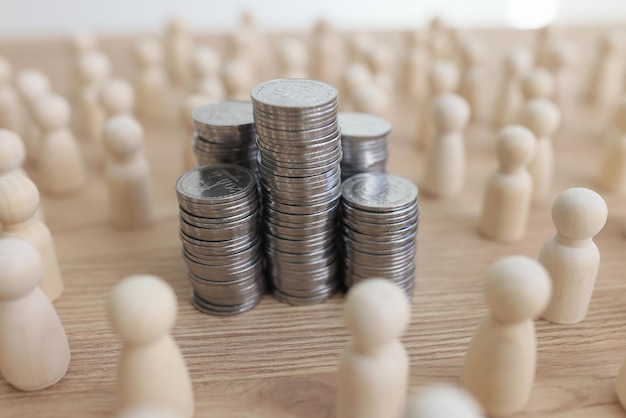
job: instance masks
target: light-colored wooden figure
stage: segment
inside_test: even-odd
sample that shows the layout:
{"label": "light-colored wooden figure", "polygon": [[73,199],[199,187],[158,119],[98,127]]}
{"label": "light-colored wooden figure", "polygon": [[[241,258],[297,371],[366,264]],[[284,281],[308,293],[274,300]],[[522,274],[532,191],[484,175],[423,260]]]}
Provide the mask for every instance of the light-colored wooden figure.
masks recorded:
{"label": "light-colored wooden figure", "polygon": [[225,89],[220,76],[220,72],[222,61],[218,52],[213,48],[206,46],[201,46],[196,48],[193,54],[192,66],[195,80],[195,85],[193,92],[203,94],[213,98],[216,101],[223,99],[225,96]]}
{"label": "light-colored wooden figure", "polygon": [[77,110],[76,114],[80,123],[79,130],[90,141],[94,142],[99,140],[105,120],[105,115],[100,100],[100,91],[103,83],[110,76],[111,70],[110,62],[107,56],[99,51],[87,51],[80,56],[78,64],[78,69],[80,84],[80,88],[77,105]]}
{"label": "light-colored wooden figure", "polygon": [[466,157],[463,131],[467,124],[470,116],[470,108],[466,101],[460,96],[453,94],[445,94],[437,99],[434,104],[433,111],[434,123],[437,131],[433,143],[429,149],[422,184],[422,190],[432,196],[445,198],[454,196],[460,192],[463,187],[466,175]]}
{"label": "light-colored wooden figure", "polygon": [[409,371],[409,358],[399,338],[407,328],[410,318],[410,305],[404,291],[386,279],[368,279],[353,286],[347,294],[344,315],[345,322],[352,338],[340,354],[338,370],[337,418],[402,418],[405,414]]}
{"label": "light-colored wooden figure", "polygon": [[200,94],[192,94],[183,101],[180,108],[180,119],[185,131],[185,135],[182,140],[183,172],[189,171],[198,165],[197,157],[196,156],[193,145],[195,131],[195,127],[192,115],[193,110],[212,101],[210,97]]}
{"label": "light-colored wooden figure", "polygon": [[379,86],[390,96],[394,94],[396,89],[396,82],[394,73],[395,59],[392,49],[387,45],[379,43],[373,45],[368,51],[366,58],[375,83]]}
{"label": "light-colored wooden figure", "polygon": [[626,409],[626,357],[625,357],[620,368],[615,384],[615,391],[618,399],[622,407],[622,408]]}
{"label": "light-colored wooden figure", "polygon": [[436,384],[423,389],[409,400],[407,411],[406,418],[484,418],[484,414],[480,405],[471,395],[461,388],[455,386],[443,384]]}
{"label": "light-colored wooden figure", "polygon": [[271,55],[264,35],[258,26],[256,17],[252,11],[248,9],[243,11],[240,16],[239,25],[235,33],[231,35],[230,42],[230,60],[239,61],[243,61],[249,67],[255,71],[251,74],[252,80],[252,84],[251,88],[267,76],[268,68],[267,70],[268,62],[267,57]]}
{"label": "light-colored wooden figure", "polygon": [[428,28],[430,44],[430,55],[435,60],[445,60],[452,59],[450,40],[450,34],[447,26],[443,19],[439,16],[435,16],[430,20]]}
{"label": "light-colored wooden figure", "polygon": [[[92,32],[86,31],[78,31],[72,34],[71,34],[67,41],[67,48],[69,53],[71,65],[70,76],[69,80],[71,85],[70,100],[73,108],[79,106],[80,101],[79,99],[82,88],[80,71],[79,69],[81,56],[88,51],[95,51],[98,45],[98,41],[96,37]],[[78,119],[76,119],[76,128],[82,127],[78,123]]]}
{"label": "light-colored wooden figure", "polygon": [[531,100],[527,103],[522,112],[522,124],[532,131],[537,139],[537,144],[534,155],[528,165],[528,170],[533,180],[533,203],[543,203],[549,198],[552,191],[554,180],[554,153],[552,141],[552,137],[557,130],[560,124],[560,111],[554,103],[546,99],[539,98]]}
{"label": "light-colored wooden figure", "polygon": [[167,97],[167,75],[163,65],[163,51],[161,45],[155,39],[143,39],[137,43],[135,50],[135,56],[136,70],[134,84],[137,108],[137,113],[141,120],[148,122],[153,122],[160,121],[164,115]]}
{"label": "light-colored wooden figure", "polygon": [[24,144],[26,148],[26,157],[27,163],[36,164],[38,142],[41,135],[41,131],[37,123],[33,114],[33,107],[36,100],[40,97],[47,94],[51,91],[51,87],[49,79],[43,72],[33,69],[26,69],[19,72],[16,79],[17,88],[23,103],[24,115],[23,127],[21,131]]}
{"label": "light-colored wooden figure", "polygon": [[132,115],[135,102],[135,97],[133,89],[130,83],[125,80],[118,78],[112,78],[103,83],[100,93],[100,100],[102,107],[105,112],[106,120],[107,121],[114,117],[124,115]]}
{"label": "light-colored wooden figure", "polygon": [[21,133],[23,126],[23,118],[22,107],[18,94],[13,86],[13,69],[11,63],[0,55],[0,128],[12,130],[17,133]]}
{"label": "light-colored wooden figure", "polygon": [[481,106],[484,101],[484,95],[481,95],[483,80],[483,71],[481,64],[486,53],[485,45],[478,39],[467,38],[462,42],[460,51],[463,64],[463,72],[460,83],[459,92],[469,104],[471,109],[471,122],[479,121],[482,114]]}
{"label": "light-colored wooden figure", "polygon": [[222,77],[226,89],[227,99],[246,100],[250,100],[250,92],[254,85],[254,78],[252,69],[246,61],[241,59],[237,59],[233,60],[229,60],[225,65],[222,72]]}
{"label": "light-colored wooden figure", "polygon": [[525,103],[536,98],[553,99],[555,92],[555,83],[554,76],[547,69],[541,68],[537,68],[528,73],[528,75],[522,80],[522,90]]}
{"label": "light-colored wooden figure", "polygon": [[360,33],[352,36],[349,41],[348,46],[349,63],[361,63],[365,64],[367,61],[367,57],[369,50],[375,41],[371,33]]}
{"label": "light-colored wooden figure", "polygon": [[374,84],[372,75],[368,67],[363,63],[353,63],[345,69],[345,71],[342,77],[342,91],[340,96],[344,99],[340,101],[340,105],[345,109],[351,109],[355,107],[353,101],[357,93],[357,92]]}
{"label": "light-colored wooden figure", "polygon": [[141,406],[139,407],[133,407],[119,412],[116,416],[116,418],[181,418],[181,416],[173,411],[160,408],[156,408],[148,406]]}
{"label": "light-colored wooden figure", "polygon": [[553,73],[555,88],[554,95],[554,99],[557,104],[561,108],[573,99],[571,92],[573,90],[571,69],[578,57],[578,52],[575,44],[571,42],[554,43],[548,51],[548,56],[547,67]]}
{"label": "light-colored wooden figure", "polygon": [[606,203],[600,195],[591,190],[583,188],[573,188],[561,192],[554,201],[552,208],[552,219],[557,232],[545,241],[540,251],[539,259],[551,276],[554,294],[542,317],[551,322],[562,324],[574,324],[582,321],[586,316],[599,269],[600,253],[592,238],[603,228],[606,222],[608,211]]}
{"label": "light-colored wooden figure", "polygon": [[558,44],[561,37],[560,29],[554,25],[547,25],[537,30],[534,52],[534,60],[537,67],[546,69],[550,69],[551,52],[556,44]]}
{"label": "light-colored wooden figure", "polygon": [[494,122],[497,127],[503,127],[513,122],[518,115],[519,110],[522,106],[523,102],[522,87],[522,81],[532,67],[533,63],[532,55],[529,50],[520,48],[509,51],[504,59],[504,68],[502,81],[495,101],[494,118]]}
{"label": "light-colored wooden figure", "polygon": [[52,237],[47,227],[39,220],[35,216],[40,204],[39,192],[31,180],[19,174],[4,176],[0,176],[0,222],[2,226],[2,238],[16,238],[24,240],[33,245],[39,252],[43,260],[44,269],[42,279],[39,285],[51,301],[58,299],[62,294],[64,286]]}
{"label": "light-colored wooden figure", "polygon": [[499,242],[515,242],[520,240],[525,236],[527,222],[532,200],[533,181],[526,167],[534,155],[536,144],[536,139],[531,131],[521,126],[511,125],[501,130],[496,139],[496,152],[499,163],[499,167],[487,180],[483,203],[481,220],[479,229],[482,235]]}
{"label": "light-colored wooden figure", "polygon": [[123,411],[131,408],[148,406],[152,408],[171,410],[183,418],[191,418],[194,414],[194,395],[187,367],[178,347],[169,332],[175,322],[177,313],[177,301],[174,292],[166,282],[156,276],[146,275],[136,275],[125,278],[114,287],[108,301],[108,313],[110,322],[122,341],[117,373],[117,411]]}
{"label": "light-colored wooden figure", "polygon": [[280,78],[309,78],[309,61],[308,50],[303,42],[297,39],[288,38],[284,40],[278,45],[277,56],[278,60],[277,60],[280,71]]}
{"label": "light-colored wooden figure", "polygon": [[[0,176],[4,176],[19,175],[28,177],[27,173],[22,168],[25,161],[26,151],[22,139],[15,132],[4,129],[0,129]],[[36,214],[36,218],[41,221],[44,221],[43,209],[40,206]]]}
{"label": "light-colored wooden figure", "polygon": [[379,116],[385,118],[389,118],[391,113],[391,101],[390,96],[386,90],[381,86],[375,82],[360,88],[356,91],[352,99],[352,104],[357,112],[365,113]]}
{"label": "light-colored wooden figure", "polygon": [[427,75],[430,68],[430,56],[428,48],[428,40],[426,32],[422,31],[415,31],[410,34],[409,43],[409,51],[405,61],[403,91],[411,99],[420,101],[426,97],[428,92]]}
{"label": "light-colored wooden figure", "polygon": [[451,61],[437,61],[432,66],[428,76],[429,86],[429,98],[428,102],[424,104],[420,114],[417,143],[419,148],[424,150],[428,149],[432,141],[434,131],[433,120],[433,110],[434,102],[442,95],[455,92],[459,88],[460,76],[457,65]]}
{"label": "light-colored wooden figure", "polygon": [[626,95],[622,95],[619,102],[614,116],[612,125],[608,130],[603,141],[603,156],[597,181],[603,188],[614,193],[622,195],[626,195]]}
{"label": "light-colored wooden figure", "polygon": [[38,163],[37,169],[39,185],[43,192],[53,195],[66,195],[75,193],[83,189],[87,181],[86,169],[82,153],[78,143],[68,126],[71,114],[69,104],[61,95],[49,94],[38,99],[34,105],[34,115],[43,132],[38,146],[36,159]]}
{"label": "light-colored wooden figure", "polygon": [[143,130],[140,124],[133,118],[129,116],[118,116],[109,121],[104,130],[104,145],[107,152],[107,160],[105,168],[105,179],[108,192],[111,223],[115,226],[121,228],[131,228],[146,225],[154,220],[154,206],[153,187],[150,167],[142,152],[143,144]]}
{"label": "light-colored wooden figure", "polygon": [[65,331],[52,303],[38,285],[42,279],[43,265],[42,258],[35,247],[26,241],[14,238],[0,239],[0,370],[6,381],[19,390],[34,391],[45,389],[59,382],[66,374],[70,361],[70,349]]}
{"label": "light-colored wooden figure", "polygon": [[620,35],[614,32],[608,32],[603,35],[600,42],[597,60],[593,64],[589,80],[586,90],[586,99],[590,104],[602,106],[609,104],[622,92],[623,72],[623,57],[621,52]]}
{"label": "light-colored wooden figure", "polygon": [[523,408],[530,397],[536,369],[536,337],[533,319],[542,313],[549,301],[552,291],[550,277],[544,267],[535,260],[525,256],[507,256],[490,265],[485,278],[485,296],[489,311],[478,326],[474,334],[465,357],[460,384],[478,400],[488,416],[502,416],[511,414]]}
{"label": "light-colored wooden figure", "polygon": [[318,21],[314,27],[312,36],[310,66],[311,75],[314,79],[323,81],[333,85],[338,85],[341,75],[341,70],[344,66],[344,59],[343,46],[341,42],[341,38],[331,23],[328,19],[323,18]]}
{"label": "light-colored wooden figure", "polygon": [[171,84],[182,88],[187,89],[191,82],[191,59],[193,52],[193,38],[188,28],[187,23],[182,16],[173,16],[169,21],[166,28],[165,41],[165,60],[167,72]]}

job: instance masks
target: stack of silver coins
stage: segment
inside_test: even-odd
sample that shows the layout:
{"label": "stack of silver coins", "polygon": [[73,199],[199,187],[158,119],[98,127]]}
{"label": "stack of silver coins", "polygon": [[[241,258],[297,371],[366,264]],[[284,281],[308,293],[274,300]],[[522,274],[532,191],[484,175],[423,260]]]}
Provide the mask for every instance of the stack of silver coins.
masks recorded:
{"label": "stack of silver coins", "polygon": [[365,173],[386,173],[386,167],[388,155],[387,142],[387,137],[391,130],[391,124],[385,119],[370,114],[350,112],[343,112],[338,114],[339,125],[342,133],[342,139],[343,159],[341,163],[342,175],[342,181],[356,174]]}
{"label": "stack of silver coins", "polygon": [[386,278],[402,287],[408,295],[412,296],[415,279],[415,262],[419,212],[418,207],[418,189],[411,181],[394,175],[365,173],[353,176],[344,182],[342,188],[342,229],[345,285],[349,287],[362,280],[373,277]]}
{"label": "stack of silver coins", "polygon": [[260,207],[256,178],[250,169],[225,163],[198,167],[184,174],[177,180],[176,188],[180,209],[180,236],[183,246],[183,257],[188,269],[188,276],[192,285],[192,302],[200,310],[207,313],[222,315],[241,313],[255,307],[265,290],[265,284],[259,228]]}
{"label": "stack of silver coins", "polygon": [[223,163],[237,164],[257,172],[257,159],[256,134],[254,126],[252,103],[248,101],[232,100],[226,100],[208,104],[194,109],[192,113],[196,132],[193,142],[195,152],[200,165]]}
{"label": "stack of silver coins", "polygon": [[339,126],[337,120],[337,89],[322,82],[304,79],[280,79],[266,82],[255,87],[251,92],[259,153],[259,166],[263,196],[263,217],[266,259],[275,297],[281,301],[296,305],[319,303],[325,301],[337,287],[339,268],[338,246],[336,237],[337,215],[341,191],[341,176],[340,163],[342,155]]}

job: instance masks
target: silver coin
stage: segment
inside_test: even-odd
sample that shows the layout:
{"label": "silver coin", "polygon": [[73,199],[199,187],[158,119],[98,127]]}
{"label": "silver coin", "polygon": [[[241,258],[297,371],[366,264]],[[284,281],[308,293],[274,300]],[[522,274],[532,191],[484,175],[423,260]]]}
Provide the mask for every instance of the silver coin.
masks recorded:
{"label": "silver coin", "polygon": [[385,119],[370,114],[353,112],[340,112],[338,115],[338,120],[342,130],[342,135],[352,138],[360,139],[375,138],[388,135],[391,130],[391,123]]}
{"label": "silver coin", "polygon": [[316,80],[298,79],[278,79],[265,82],[256,86],[251,93],[252,100],[255,106],[261,108],[273,108],[278,107],[282,109],[296,110],[322,107],[337,100],[338,93],[336,89],[330,85]]}
{"label": "silver coin", "polygon": [[202,126],[207,125],[219,127],[252,126],[254,122],[253,117],[253,107],[251,102],[238,100],[224,100],[217,102],[208,104],[195,108],[192,112],[192,117],[195,123]]}
{"label": "silver coin", "polygon": [[368,210],[387,211],[410,204],[417,199],[418,191],[417,187],[410,181],[398,176],[386,174],[382,175],[370,174],[360,174],[350,178],[343,184],[342,191],[342,196],[348,204],[354,207],[363,208]]}
{"label": "silver coin", "polygon": [[176,183],[176,188],[177,192],[183,199],[194,202],[230,202],[241,198],[249,194],[252,190],[256,188],[256,180],[253,173],[248,169],[239,166],[226,164],[218,164],[214,165],[196,167],[180,176]]}

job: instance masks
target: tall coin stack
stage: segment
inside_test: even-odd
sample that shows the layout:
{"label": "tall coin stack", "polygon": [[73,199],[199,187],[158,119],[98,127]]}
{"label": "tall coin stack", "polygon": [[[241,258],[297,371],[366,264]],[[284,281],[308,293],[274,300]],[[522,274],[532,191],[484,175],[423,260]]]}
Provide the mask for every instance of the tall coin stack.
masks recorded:
{"label": "tall coin stack", "polygon": [[254,307],[259,301],[265,289],[262,252],[260,247],[259,218],[260,208],[256,178],[251,170],[236,165],[217,164],[198,167],[184,174],[177,180],[176,188],[180,209],[180,236],[183,246],[183,257],[188,269],[188,276],[192,285],[192,303],[203,312],[220,315],[241,313]]}
{"label": "tall coin stack", "polygon": [[266,259],[275,297],[281,301],[296,305],[324,302],[336,288],[339,263],[336,233],[337,213],[341,192],[341,176],[340,163],[342,155],[340,135],[337,119],[338,100],[336,88],[322,82],[303,79],[281,79],[265,82],[255,87],[251,92],[259,153],[259,166],[263,195],[263,213]]}
{"label": "tall coin stack", "polygon": [[412,296],[415,278],[416,239],[418,230],[418,189],[411,181],[394,175],[365,173],[353,176],[344,182],[342,188],[342,225],[345,285],[349,287],[362,280],[373,277],[386,278],[399,285],[406,291],[407,295]]}
{"label": "tall coin stack", "polygon": [[387,137],[391,129],[391,124],[385,119],[370,114],[350,112],[340,112],[338,116],[339,124],[342,134],[342,141],[343,159],[341,163],[342,181],[356,174],[365,173],[385,173],[388,155],[387,144]]}
{"label": "tall coin stack", "polygon": [[222,163],[236,164],[250,169],[257,174],[257,159],[256,134],[254,126],[252,102],[236,100],[225,100],[199,107],[193,110],[192,115],[196,130],[193,144],[199,165]]}

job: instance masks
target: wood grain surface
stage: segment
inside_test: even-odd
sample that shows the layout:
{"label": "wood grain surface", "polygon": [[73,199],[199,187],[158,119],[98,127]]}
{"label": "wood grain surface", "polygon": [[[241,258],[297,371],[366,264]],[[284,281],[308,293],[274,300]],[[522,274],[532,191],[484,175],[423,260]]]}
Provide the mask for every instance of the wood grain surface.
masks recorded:
{"label": "wood grain surface", "polygon": [[[339,353],[348,338],[341,319],[343,296],[338,294],[322,306],[294,307],[276,302],[268,294],[253,311],[234,317],[213,317],[198,312],[190,305],[188,284],[177,233],[178,223],[174,182],[181,172],[183,131],[175,107],[180,94],[172,93],[172,110],[163,124],[146,126],[146,149],[156,182],[157,223],[137,231],[115,230],[109,225],[105,190],[93,143],[82,143],[90,162],[89,186],[82,194],[64,199],[43,198],[43,207],[56,244],[67,290],[55,305],[67,331],[73,358],[67,376],[53,388],[34,393],[18,392],[0,379],[0,417],[105,417],[114,414],[116,364],[120,343],[107,321],[103,303],[114,283],[134,272],[160,275],[174,287],[179,300],[179,314],[173,333],[189,366],[197,404],[197,417],[333,417],[335,412],[335,371]],[[485,178],[496,166],[493,149],[494,132],[486,122],[500,73],[501,56],[506,49],[516,45],[533,45],[531,33],[500,30],[475,31],[489,44],[489,60],[485,62],[485,106],[478,125],[467,130],[468,162],[467,184],[461,196],[441,201],[421,197],[416,286],[410,327],[403,339],[411,359],[410,390],[435,382],[457,382],[471,334],[486,310],[482,294],[482,275],[490,263],[508,254],[525,254],[535,258],[544,239],[553,233],[549,204],[532,209],[527,237],[518,244],[502,245],[483,240],[476,232]],[[561,326],[537,320],[538,366],[532,397],[525,410],[514,417],[624,417],[612,387],[626,349],[626,323],[625,236],[626,198],[604,194],[609,206],[609,221],[596,240],[602,256],[600,273],[586,321],[573,326]],[[593,179],[599,163],[602,129],[610,115],[607,109],[592,109],[573,101],[564,108],[564,124],[555,141],[557,173],[554,193],[572,186],[596,188]],[[56,91],[69,92],[69,55],[61,39],[0,42],[0,53],[11,59],[17,69],[36,67],[50,74]],[[416,150],[413,138],[418,118],[417,107],[397,97],[391,114],[394,128],[390,138],[390,171],[419,183],[424,159]],[[599,28],[571,28],[565,33],[579,44],[581,56],[573,70],[577,84],[572,96],[577,96],[594,55]],[[111,56],[116,76],[131,77],[130,51],[133,44],[127,37],[103,40],[101,48]],[[206,37],[206,43],[223,46],[222,38]],[[399,37],[393,34],[382,34],[391,41]]]}

